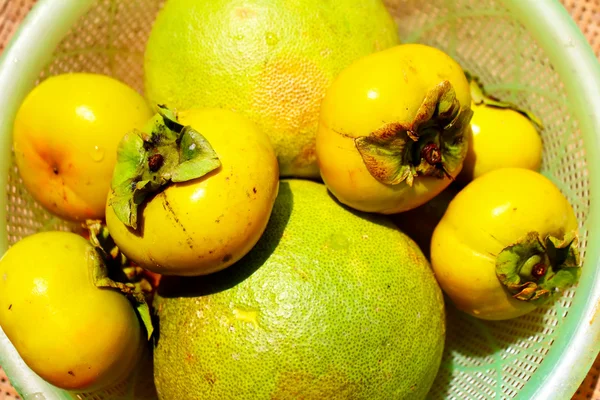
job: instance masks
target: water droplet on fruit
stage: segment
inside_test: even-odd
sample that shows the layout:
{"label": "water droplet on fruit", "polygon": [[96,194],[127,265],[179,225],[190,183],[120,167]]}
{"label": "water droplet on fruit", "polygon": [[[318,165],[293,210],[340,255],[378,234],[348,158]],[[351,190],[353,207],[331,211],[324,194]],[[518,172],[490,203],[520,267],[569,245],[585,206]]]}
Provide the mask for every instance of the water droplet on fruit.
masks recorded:
{"label": "water droplet on fruit", "polygon": [[25,400],[46,400],[46,398],[43,393],[35,392],[37,393],[28,394],[24,395],[23,398]]}
{"label": "water droplet on fruit", "polygon": [[248,323],[254,326],[258,326],[258,318],[259,312],[255,310],[249,309],[234,308],[232,311],[235,320]]}
{"label": "water droplet on fruit", "polygon": [[266,35],[266,39],[267,45],[272,46],[278,45],[279,39],[274,33],[270,32],[269,31]]}
{"label": "water droplet on fruit", "polygon": [[330,236],[328,241],[327,244],[328,247],[335,250],[347,250],[350,244],[348,238],[344,234],[336,233]]}
{"label": "water droplet on fruit", "polygon": [[94,146],[94,148],[90,153],[90,157],[91,157],[93,161],[98,162],[102,161],[104,158],[105,152],[103,148],[99,146]]}

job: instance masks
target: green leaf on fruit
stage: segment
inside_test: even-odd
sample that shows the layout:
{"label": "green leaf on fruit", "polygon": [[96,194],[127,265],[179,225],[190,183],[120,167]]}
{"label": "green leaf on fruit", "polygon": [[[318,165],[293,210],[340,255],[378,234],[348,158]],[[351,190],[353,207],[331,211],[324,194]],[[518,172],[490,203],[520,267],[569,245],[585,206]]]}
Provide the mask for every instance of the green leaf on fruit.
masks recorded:
{"label": "green leaf on fruit", "polygon": [[578,245],[578,239],[577,232],[569,232],[561,239],[551,236],[543,238],[536,232],[531,232],[514,244],[507,247],[500,252],[496,259],[496,274],[499,280],[515,299],[540,304],[548,300],[552,295],[561,291],[578,281],[581,272]]}
{"label": "green leaf on fruit", "polygon": [[468,131],[472,113],[469,105],[462,108],[449,81],[443,81],[427,93],[412,122],[408,123],[395,122],[386,124],[368,136],[355,138],[355,145],[360,154],[367,169],[373,177],[384,184],[395,185],[405,182],[411,187],[418,176],[432,176],[440,179],[449,176],[448,171],[454,171],[463,162],[468,146]]}
{"label": "green leaf on fruit", "polygon": [[135,230],[138,226],[138,210],[140,206],[150,194],[155,193],[172,183],[184,182],[199,178],[220,167],[221,163],[216,153],[205,137],[191,127],[180,124],[175,113],[164,106],[159,106],[158,114],[153,117],[143,131],[133,130],[125,135],[118,146],[117,161],[111,184],[112,195],[109,202],[119,220],[127,226]]}
{"label": "green leaf on fruit", "polygon": [[510,109],[523,115],[536,125],[538,128],[543,129],[543,124],[540,118],[537,117],[534,113],[519,106],[513,103],[502,101],[495,97],[488,94],[485,90],[479,78],[465,71],[465,74],[470,84],[471,95],[473,103],[477,105],[483,105],[497,108]]}
{"label": "green leaf on fruit", "polygon": [[107,288],[117,290],[126,296],[132,303],[142,323],[146,330],[148,341],[151,337],[154,329],[152,322],[150,308],[146,300],[146,294],[148,289],[134,279],[141,275],[139,274],[132,274],[131,268],[141,270],[141,268],[129,266],[126,259],[118,249],[108,231],[107,227],[99,221],[87,221],[87,225],[90,233],[90,241],[93,247],[89,252],[88,256],[93,282],[98,288]]}

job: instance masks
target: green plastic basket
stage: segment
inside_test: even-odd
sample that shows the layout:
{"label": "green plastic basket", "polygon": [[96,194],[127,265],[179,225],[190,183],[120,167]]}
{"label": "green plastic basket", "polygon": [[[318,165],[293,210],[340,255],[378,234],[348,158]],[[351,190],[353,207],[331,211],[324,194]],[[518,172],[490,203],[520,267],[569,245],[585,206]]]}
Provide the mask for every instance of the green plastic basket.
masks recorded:
{"label": "green plastic basket", "polygon": [[[600,255],[600,224],[596,224],[600,202],[600,67],[590,47],[564,8],[555,0],[387,0],[387,5],[396,18],[403,42],[421,42],[441,48],[457,59],[467,69],[480,77],[492,93],[530,109],[543,119],[546,128],[541,132],[544,142],[543,173],[555,182],[572,203],[579,219],[584,256],[583,273],[578,287],[568,291],[554,303],[518,319],[500,322],[485,322],[463,315],[448,304],[448,326],[446,348],[440,371],[430,394],[430,398],[467,399],[509,398],[528,399],[568,399],[574,394],[600,350],[600,317],[595,316],[600,304],[600,272],[597,268]],[[141,91],[143,50],[153,20],[160,7],[160,0],[41,0],[31,12],[2,56],[0,74],[0,221],[0,254],[19,239],[40,230],[73,228],[43,211],[24,190],[15,168],[11,151],[11,127],[19,104],[36,83],[48,76],[69,71],[89,71],[113,75]],[[0,329],[0,363],[24,399],[124,399],[149,397],[135,391],[135,379],[110,392],[91,394],[69,394],[47,384],[28,369]]]}

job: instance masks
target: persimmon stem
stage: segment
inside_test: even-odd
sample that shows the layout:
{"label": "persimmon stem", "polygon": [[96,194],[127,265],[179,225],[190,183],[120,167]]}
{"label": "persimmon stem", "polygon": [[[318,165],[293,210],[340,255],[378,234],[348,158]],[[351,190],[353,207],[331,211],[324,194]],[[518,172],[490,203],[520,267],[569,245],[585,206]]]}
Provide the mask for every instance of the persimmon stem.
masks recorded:
{"label": "persimmon stem", "polygon": [[433,142],[430,142],[424,146],[421,152],[421,157],[426,160],[427,163],[433,166],[437,166],[442,161],[441,152],[440,148]]}
{"label": "persimmon stem", "polygon": [[160,154],[155,154],[151,156],[150,156],[148,160],[148,164],[150,172],[156,172],[161,168],[164,163],[164,157]]}
{"label": "persimmon stem", "polygon": [[538,263],[540,264],[535,265],[533,269],[532,270],[532,276],[537,279],[538,279],[545,275],[548,269],[546,265],[542,263]]}

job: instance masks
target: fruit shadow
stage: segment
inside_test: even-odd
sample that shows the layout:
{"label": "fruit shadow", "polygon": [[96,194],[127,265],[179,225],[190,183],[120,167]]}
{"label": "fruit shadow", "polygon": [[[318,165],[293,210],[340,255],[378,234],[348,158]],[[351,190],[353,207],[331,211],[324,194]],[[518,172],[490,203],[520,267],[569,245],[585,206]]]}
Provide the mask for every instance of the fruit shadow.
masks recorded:
{"label": "fruit shadow", "polygon": [[392,220],[386,215],[374,213],[370,213],[357,210],[340,202],[328,189],[327,193],[332,200],[341,207],[348,212],[362,219],[367,220],[371,222],[384,227],[389,228],[397,229]]}
{"label": "fruit shadow", "polygon": [[249,277],[261,267],[277,247],[289,220],[293,206],[293,195],[288,182],[282,181],[279,185],[279,193],[265,231],[253,249],[238,262],[223,270],[209,275],[193,277],[163,276],[157,291],[160,296],[165,298],[180,297],[199,297],[218,293],[232,288]]}
{"label": "fruit shadow", "polygon": [[465,380],[463,373],[477,380],[482,379],[475,377],[480,373],[484,376],[489,374],[490,369],[495,371],[495,379],[502,381],[503,373],[500,369],[505,365],[512,365],[515,359],[521,359],[524,355],[529,354],[544,341],[539,338],[546,338],[545,331],[549,325],[545,317],[551,304],[545,306],[524,316],[510,320],[498,321],[488,321],[479,319],[462,312],[456,308],[448,297],[444,296],[446,315],[446,333],[445,346],[440,368],[437,375],[428,398],[449,398],[457,394],[451,390],[456,387],[456,379]]}
{"label": "fruit shadow", "polygon": [[[156,198],[162,197],[161,201],[165,210],[165,211],[172,212],[172,210],[168,210],[169,203],[164,192],[166,187],[163,187],[155,192],[143,195],[143,193],[139,199],[136,197],[136,203],[139,203],[137,214],[137,229],[130,226],[126,226],[129,233],[140,238],[144,237],[145,225],[145,218],[141,217],[145,214],[145,210],[149,203]],[[186,187],[193,186],[217,174],[222,171],[222,166],[219,166],[218,168],[199,178],[197,178],[184,182],[170,183],[180,187]]]}
{"label": "fruit shadow", "polygon": [[[157,391],[154,380],[154,367],[153,348],[149,345],[139,363],[134,376],[132,377],[133,381],[133,399],[158,399]],[[103,398],[102,396],[97,398]]]}

